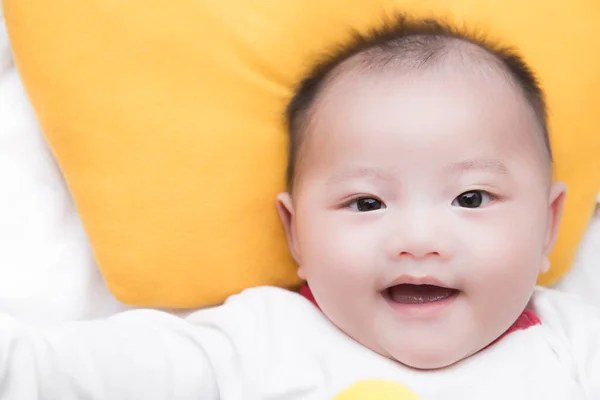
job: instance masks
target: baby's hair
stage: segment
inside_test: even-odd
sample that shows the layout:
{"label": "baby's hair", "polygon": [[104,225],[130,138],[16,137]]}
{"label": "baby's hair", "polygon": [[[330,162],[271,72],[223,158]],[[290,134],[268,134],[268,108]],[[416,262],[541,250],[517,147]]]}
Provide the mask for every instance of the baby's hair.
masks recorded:
{"label": "baby's hair", "polygon": [[325,54],[320,61],[313,66],[297,88],[286,110],[287,125],[290,138],[287,174],[288,191],[292,191],[300,150],[303,145],[305,133],[310,125],[312,108],[319,95],[329,83],[343,72],[342,64],[351,63],[350,69],[360,69],[364,71],[381,71],[401,66],[411,69],[418,69],[433,65],[458,52],[460,56],[474,60],[478,58],[505,75],[514,84],[519,87],[525,99],[535,113],[540,125],[548,159],[552,163],[552,155],[547,126],[547,114],[544,94],[533,72],[516,52],[509,48],[497,45],[481,36],[458,29],[440,21],[429,19],[420,20],[399,16],[377,28],[364,34],[355,32],[348,42],[336,49]]}

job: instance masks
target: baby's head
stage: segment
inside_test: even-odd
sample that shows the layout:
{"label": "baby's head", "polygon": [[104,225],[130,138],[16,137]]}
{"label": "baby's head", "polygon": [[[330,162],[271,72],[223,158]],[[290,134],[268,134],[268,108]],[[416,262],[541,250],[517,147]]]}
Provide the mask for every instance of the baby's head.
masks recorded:
{"label": "baby's head", "polygon": [[539,272],[548,269],[548,255],[553,247],[565,193],[563,184],[551,182],[551,157],[543,95],[533,75],[517,55],[433,22],[399,20],[395,25],[361,36],[314,68],[298,89],[287,110],[291,141],[288,174],[289,191],[279,196],[278,206],[288,237],[290,249],[299,266],[299,275],[307,280],[322,311],[343,332],[374,351],[415,368],[437,368],[450,365],[483,349],[508,329],[527,306]]}

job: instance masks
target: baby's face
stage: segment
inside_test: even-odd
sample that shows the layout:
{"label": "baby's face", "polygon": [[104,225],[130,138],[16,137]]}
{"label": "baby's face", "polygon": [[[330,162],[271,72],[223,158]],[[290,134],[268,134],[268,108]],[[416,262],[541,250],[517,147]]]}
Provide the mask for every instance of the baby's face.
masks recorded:
{"label": "baby's face", "polygon": [[547,267],[547,256],[553,244],[564,193],[562,185],[549,183],[548,166],[536,119],[516,89],[498,74],[462,68],[459,64],[448,63],[420,72],[346,73],[332,83],[318,101],[301,160],[293,200],[281,195],[281,214],[291,216],[287,224],[290,247],[321,309],[336,326],[359,342],[380,354],[416,368],[436,368],[450,365],[486,347],[508,329],[526,307],[540,271]]}

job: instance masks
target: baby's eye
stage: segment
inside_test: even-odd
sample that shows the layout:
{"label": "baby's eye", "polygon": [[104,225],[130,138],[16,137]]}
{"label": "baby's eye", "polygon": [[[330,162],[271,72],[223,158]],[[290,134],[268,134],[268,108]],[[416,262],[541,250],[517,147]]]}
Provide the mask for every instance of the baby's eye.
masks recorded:
{"label": "baby's eye", "polygon": [[365,197],[356,199],[349,203],[348,207],[353,210],[361,212],[366,212],[373,211],[386,208],[385,204],[378,199]]}
{"label": "baby's eye", "polygon": [[474,190],[463,193],[456,197],[452,203],[452,205],[461,207],[466,208],[478,208],[486,205],[494,199],[492,195],[487,192],[480,190]]}

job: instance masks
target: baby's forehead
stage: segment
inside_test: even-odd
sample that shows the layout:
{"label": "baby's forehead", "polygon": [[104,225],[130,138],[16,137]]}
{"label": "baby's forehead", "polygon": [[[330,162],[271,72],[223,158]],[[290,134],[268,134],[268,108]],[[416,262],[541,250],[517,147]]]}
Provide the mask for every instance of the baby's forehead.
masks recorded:
{"label": "baby's forehead", "polygon": [[447,73],[459,75],[470,75],[493,81],[499,81],[518,90],[518,84],[499,58],[486,49],[465,40],[456,38],[444,38],[441,44],[431,50],[415,48],[401,49],[389,49],[377,47],[368,49],[352,56],[336,65],[324,79],[315,103],[316,104],[319,98],[327,93],[341,82],[347,83],[357,79],[376,76],[380,79],[394,79],[400,76],[405,76],[409,75],[415,77],[422,76],[429,72],[443,71]]}
{"label": "baby's forehead", "polygon": [[[320,92],[313,103],[312,120],[316,119],[324,103],[349,99],[356,95],[351,88],[336,98],[337,89],[350,86],[355,89],[357,85],[388,85],[390,90],[398,86],[393,85],[394,81],[409,82],[421,81],[437,85],[448,85],[456,87],[456,91],[462,91],[463,87],[453,84],[460,81],[467,86],[477,86],[491,92],[495,90],[510,94],[502,99],[508,100],[530,117],[538,126],[537,133],[543,138],[545,134],[545,115],[539,115],[536,108],[526,94],[520,83],[494,54],[475,44],[459,39],[450,39],[448,43],[436,53],[431,55],[424,60],[411,54],[394,57],[387,55],[380,49],[372,49],[357,54],[338,65],[325,80]],[[500,105],[499,98],[488,98],[485,104],[492,108]]]}
{"label": "baby's forehead", "polygon": [[[507,73],[493,63],[481,62],[472,63],[464,58],[457,56],[446,56],[444,59],[421,68],[401,63],[392,65],[388,63],[381,68],[367,68],[359,64],[360,60],[351,60],[350,64],[340,66],[340,70],[334,72],[315,100],[311,112],[311,126],[307,130],[312,131],[325,119],[337,118],[337,114],[350,107],[353,112],[350,117],[375,113],[382,118],[395,119],[407,109],[411,109],[418,114],[425,109],[429,111],[430,119],[434,120],[443,116],[448,106],[462,106],[463,118],[475,121],[482,113],[503,115],[504,121],[508,122],[526,119],[533,125],[537,125],[537,116],[519,87],[510,78]],[[390,101],[395,109],[389,110]],[[388,110],[385,115],[382,110]]]}
{"label": "baby's forehead", "polygon": [[[517,112],[506,116],[510,119],[528,119],[534,127],[528,130],[528,141],[534,136],[536,147],[550,171],[552,157],[546,124],[546,113],[543,93],[537,83],[534,75],[520,58],[509,50],[470,40],[464,37],[415,35],[407,37],[393,38],[358,51],[334,64],[325,64],[325,69],[316,71],[309,85],[300,90],[296,108],[291,107],[292,137],[290,171],[295,175],[301,169],[300,161],[316,148],[309,143],[315,142],[314,135],[318,136],[331,134],[315,128],[325,119],[342,111],[344,102],[358,104],[369,90],[355,90],[359,85],[389,86],[388,92],[397,86],[391,84],[407,77],[413,81],[418,80],[444,86],[461,78],[468,85],[476,84],[489,93],[491,88],[509,94],[503,105],[493,94],[484,100],[489,109],[496,107],[506,107],[506,100],[510,98],[509,107]],[[375,97],[355,108],[354,113],[363,114],[379,105],[380,99]],[[465,90],[455,85],[456,94]],[[431,118],[436,118],[436,110],[432,111]],[[416,93],[421,101],[425,97]],[[429,100],[436,102],[434,95]]]}
{"label": "baby's forehead", "polygon": [[[315,105],[311,127],[307,129],[308,139],[305,156],[312,159],[330,156],[322,154],[324,148],[331,153],[333,145],[338,154],[351,147],[355,157],[364,157],[368,141],[376,140],[382,145],[381,152],[385,152],[387,147],[414,149],[428,156],[430,147],[435,146],[436,142],[419,147],[423,132],[438,132],[441,139],[462,142],[461,146],[440,147],[436,156],[428,163],[434,168],[438,159],[447,160],[452,159],[453,153],[460,149],[458,156],[467,159],[475,157],[478,151],[491,152],[498,147],[510,152],[527,152],[529,158],[539,160],[544,170],[549,170],[543,140],[543,132],[527,102],[515,86],[493,67],[474,73],[472,68],[487,68],[479,65],[472,66],[457,57],[426,69],[412,70],[402,66],[379,71],[362,69],[348,70],[337,76]],[[386,135],[377,134],[380,129],[393,133]],[[369,157],[376,158],[378,153],[370,152]],[[458,130],[453,122],[458,119],[460,123]]]}

